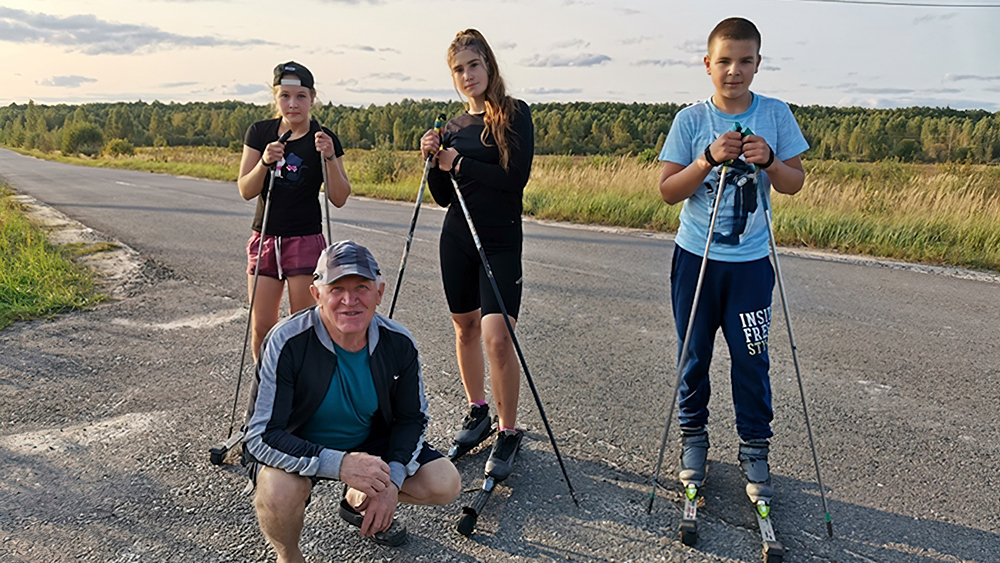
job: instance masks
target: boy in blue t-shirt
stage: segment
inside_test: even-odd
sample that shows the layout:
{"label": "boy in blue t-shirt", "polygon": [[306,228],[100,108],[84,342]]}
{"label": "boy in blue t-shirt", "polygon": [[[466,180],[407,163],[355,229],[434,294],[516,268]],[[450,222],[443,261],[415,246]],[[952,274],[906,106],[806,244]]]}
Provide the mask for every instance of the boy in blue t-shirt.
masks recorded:
{"label": "boy in blue t-shirt", "polygon": [[[679,480],[702,485],[709,444],[706,427],[710,392],[709,367],[716,333],[721,327],[732,357],[731,378],[739,446],[739,463],[748,480],[747,493],[753,501],[770,499],[773,494],[767,462],[772,417],[768,346],[774,274],[769,258],[769,238],[762,200],[769,202],[770,188],[791,196],[803,187],[804,171],[799,155],[809,147],[786,103],[755,94],[748,89],[760,64],[760,34],[752,22],[742,18],[729,18],[719,23],[710,34],[704,64],[716,90],[711,98],[688,107],[677,113],[659,158],[664,164],[658,188],[665,202],[672,204],[683,202],[671,271],[671,297],[681,355],[716,195],[723,166],[726,175],[712,238],[700,300],[677,392],[682,449]],[[734,130],[736,123],[753,134]]]}

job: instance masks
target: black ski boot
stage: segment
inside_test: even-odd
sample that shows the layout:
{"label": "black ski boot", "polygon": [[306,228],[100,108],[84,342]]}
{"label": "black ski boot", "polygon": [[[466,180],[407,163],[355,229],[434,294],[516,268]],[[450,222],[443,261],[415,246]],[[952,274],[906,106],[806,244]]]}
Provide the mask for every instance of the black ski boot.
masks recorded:
{"label": "black ski boot", "polygon": [[512,471],[514,459],[519,449],[523,436],[523,431],[519,430],[506,430],[499,433],[489,458],[486,464],[485,469],[487,476],[491,477],[498,482],[502,481],[508,477]]}
{"label": "black ski boot", "polygon": [[488,405],[472,405],[469,414],[464,418],[462,426],[454,437],[453,444],[448,453],[449,459],[453,461],[473,449],[488,438],[493,431]]}
{"label": "black ski boot", "polygon": [[678,478],[686,488],[690,483],[700,488],[704,481],[706,474],[707,452],[710,445],[707,430],[704,426],[698,427],[685,427],[681,426],[681,457]]}
{"label": "black ski boot", "polygon": [[[373,542],[379,545],[389,547],[396,547],[402,545],[407,539],[407,530],[405,524],[398,520],[394,519],[390,527],[386,530],[375,533],[371,538]],[[343,496],[338,511],[340,517],[349,524],[360,529],[363,523],[364,515],[353,508],[346,499],[347,489],[346,483],[343,488]]]}
{"label": "black ski boot", "polygon": [[769,503],[774,494],[768,465],[769,443],[768,439],[757,439],[746,441],[740,439],[738,459],[742,471],[747,480],[746,492],[751,501],[755,503],[761,500]]}

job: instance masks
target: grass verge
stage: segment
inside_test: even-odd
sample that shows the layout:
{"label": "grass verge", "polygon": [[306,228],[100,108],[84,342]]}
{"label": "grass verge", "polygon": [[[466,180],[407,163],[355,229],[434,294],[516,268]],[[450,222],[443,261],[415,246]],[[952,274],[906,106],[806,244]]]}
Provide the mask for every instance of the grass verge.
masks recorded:
{"label": "grass verge", "polygon": [[31,223],[23,214],[21,205],[11,197],[12,193],[6,185],[0,183],[0,329],[5,328],[15,321],[41,317],[86,307],[100,301],[102,297],[95,294],[93,276],[87,269],[74,263],[69,252],[50,244],[43,229]]}

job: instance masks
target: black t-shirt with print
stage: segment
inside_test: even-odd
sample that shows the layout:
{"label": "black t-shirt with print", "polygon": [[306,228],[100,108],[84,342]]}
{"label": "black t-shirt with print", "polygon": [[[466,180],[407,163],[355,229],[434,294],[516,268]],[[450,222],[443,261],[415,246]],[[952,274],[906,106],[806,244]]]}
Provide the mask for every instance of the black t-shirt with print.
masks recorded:
{"label": "black t-shirt with print", "polygon": [[[322,217],[318,195],[323,178],[321,156],[315,147],[315,133],[320,130],[318,122],[311,120],[309,134],[286,142],[285,161],[280,173],[275,179],[266,235],[287,236],[300,236],[322,233]],[[278,129],[281,117],[254,123],[247,129],[244,144],[263,153],[267,144],[278,139]],[[268,171],[261,194],[258,198],[252,229],[257,232],[261,231],[265,204],[272,171]],[[335,156],[340,157],[345,153],[335,133],[324,127],[323,131],[333,139]]]}

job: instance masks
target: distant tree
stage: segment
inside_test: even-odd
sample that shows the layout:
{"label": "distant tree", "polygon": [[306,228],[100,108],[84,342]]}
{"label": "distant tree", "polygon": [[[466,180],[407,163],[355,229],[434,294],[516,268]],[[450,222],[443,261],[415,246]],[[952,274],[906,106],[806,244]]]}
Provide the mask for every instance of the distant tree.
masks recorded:
{"label": "distant tree", "polygon": [[90,155],[96,154],[100,150],[103,143],[103,135],[101,129],[96,125],[92,123],[82,122],[76,122],[68,129],[63,132],[61,147],[61,152],[65,155],[75,154],[80,152]]}

